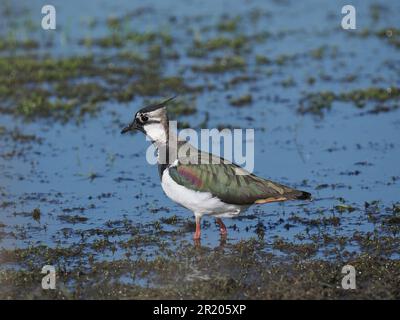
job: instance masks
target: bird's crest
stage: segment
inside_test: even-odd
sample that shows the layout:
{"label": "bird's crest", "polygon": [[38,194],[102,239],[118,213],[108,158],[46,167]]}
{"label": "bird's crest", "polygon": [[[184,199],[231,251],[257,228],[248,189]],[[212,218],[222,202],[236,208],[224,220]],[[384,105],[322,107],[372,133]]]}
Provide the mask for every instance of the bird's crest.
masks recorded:
{"label": "bird's crest", "polygon": [[156,104],[154,104],[144,107],[139,111],[143,112],[151,112],[163,107],[165,107],[167,103],[176,98],[178,96],[174,96],[165,100],[160,103]]}

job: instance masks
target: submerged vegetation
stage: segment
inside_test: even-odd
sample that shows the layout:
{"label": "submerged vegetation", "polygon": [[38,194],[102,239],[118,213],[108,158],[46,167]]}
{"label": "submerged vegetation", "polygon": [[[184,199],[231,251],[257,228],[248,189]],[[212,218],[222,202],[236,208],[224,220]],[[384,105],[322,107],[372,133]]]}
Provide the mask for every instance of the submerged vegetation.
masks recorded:
{"label": "submerged vegetation", "polygon": [[364,108],[367,104],[376,103],[384,103],[392,101],[400,101],[400,88],[394,87],[390,87],[388,88],[375,88],[359,89],[347,92],[336,94],[330,91],[307,94],[302,101],[298,111],[303,114],[307,114],[308,113],[316,115],[323,115],[324,110],[330,110],[332,107],[332,103],[336,101],[347,102],[351,102],[358,108]]}
{"label": "submerged vegetation", "polygon": [[[273,249],[287,255],[287,259],[268,252],[269,245],[263,240],[251,239],[234,243],[222,243],[216,248],[196,246],[181,240],[176,244],[173,239],[191,231],[185,227],[187,221],[176,216],[160,220],[164,225],[173,225],[177,231],[165,233],[157,221],[147,225],[136,226],[128,221],[109,221],[103,228],[81,230],[77,229],[64,232],[64,237],[70,237],[75,233],[82,234],[80,243],[67,247],[32,246],[22,249],[0,251],[0,257],[4,264],[19,264],[22,270],[4,269],[0,271],[0,299],[30,298],[96,299],[113,298],[148,299],[160,298],[245,299],[339,298],[398,298],[400,294],[400,261],[390,259],[391,253],[390,248],[396,252],[399,245],[398,238],[367,234],[354,233],[352,238],[326,236],[322,238],[312,238],[312,242],[295,244],[277,238],[272,245]],[[354,266],[358,272],[357,279],[357,290],[342,290],[341,285],[343,260]],[[48,264],[55,266],[57,271],[57,290],[39,290],[42,276],[40,272],[42,266]],[[349,241],[359,243],[364,253],[356,254],[343,251],[343,245]],[[336,257],[329,260],[316,258],[316,254],[321,248]],[[121,250],[124,254],[121,258],[105,260],[100,256]],[[145,245],[157,248],[154,253],[146,254],[140,249]],[[319,223],[309,222],[311,227],[318,227]],[[128,240],[118,240],[125,235],[130,235]]]}
{"label": "submerged vegetation", "polygon": [[398,49],[400,48],[400,29],[396,28],[386,28],[376,31],[372,31],[368,29],[364,29],[361,33],[361,37],[371,37],[371,36],[387,41],[387,43],[393,46]]}
{"label": "submerged vegetation", "polygon": [[230,71],[235,70],[241,70],[245,69],[246,64],[244,59],[242,57],[235,55],[232,56],[220,57],[215,58],[212,63],[205,65],[196,65],[192,66],[192,70],[195,71],[205,72],[212,73],[221,73]]}
{"label": "submerged vegetation", "polygon": [[241,107],[252,103],[252,96],[249,94],[247,94],[240,97],[231,99],[230,102],[231,105],[237,107]]}
{"label": "submerged vegetation", "polygon": [[[118,57],[109,56],[105,57],[84,56],[68,58],[33,58],[29,56],[9,57],[0,57],[0,91],[3,97],[3,102],[0,108],[1,112],[19,115],[29,118],[48,117],[65,121],[71,118],[78,118],[88,114],[94,114],[100,110],[103,102],[108,101],[129,102],[135,95],[152,96],[169,95],[179,93],[186,93],[202,89],[199,87],[193,88],[185,84],[184,79],[178,76],[170,76],[164,77],[156,72],[159,67],[160,59],[151,55],[148,59],[139,59],[134,63],[130,56],[119,55]],[[83,77],[84,81],[78,81]],[[13,89],[19,87],[18,91]]]}

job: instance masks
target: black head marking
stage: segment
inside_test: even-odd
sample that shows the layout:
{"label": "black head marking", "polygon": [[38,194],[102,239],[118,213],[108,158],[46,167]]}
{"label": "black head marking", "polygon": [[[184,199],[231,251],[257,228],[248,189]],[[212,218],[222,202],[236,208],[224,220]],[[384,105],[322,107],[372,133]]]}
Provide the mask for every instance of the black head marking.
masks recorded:
{"label": "black head marking", "polygon": [[144,114],[141,111],[137,113],[135,117],[137,121],[143,124],[147,122],[148,120],[148,116]]}
{"label": "black head marking", "polygon": [[136,113],[134,118],[132,122],[127,126],[123,128],[121,132],[122,134],[128,132],[128,131],[137,130],[144,132],[144,125],[147,125],[157,123],[162,123],[162,121],[166,122],[168,120],[166,113],[163,120],[161,116],[161,121],[157,119],[152,119],[146,114],[152,112],[161,108],[164,108],[167,103],[175,98],[177,96],[174,96],[158,104],[150,105],[145,107],[141,109]]}
{"label": "black head marking", "polygon": [[143,108],[139,110],[139,113],[145,113],[154,111],[163,107],[170,101],[176,98],[176,96],[174,96],[158,104],[150,105]]}

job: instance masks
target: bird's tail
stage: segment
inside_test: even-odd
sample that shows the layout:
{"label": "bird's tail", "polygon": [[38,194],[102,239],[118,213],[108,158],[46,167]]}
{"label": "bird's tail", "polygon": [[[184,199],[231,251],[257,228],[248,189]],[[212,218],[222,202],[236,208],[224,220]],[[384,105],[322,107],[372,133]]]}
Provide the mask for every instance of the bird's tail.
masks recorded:
{"label": "bird's tail", "polygon": [[312,195],[309,193],[304,191],[292,189],[293,190],[291,190],[283,195],[287,200],[312,200]]}
{"label": "bird's tail", "polygon": [[309,193],[304,191],[286,188],[288,189],[288,191],[280,195],[266,197],[266,198],[259,199],[254,202],[257,204],[262,204],[274,202],[288,201],[291,200],[312,200],[312,195]]}

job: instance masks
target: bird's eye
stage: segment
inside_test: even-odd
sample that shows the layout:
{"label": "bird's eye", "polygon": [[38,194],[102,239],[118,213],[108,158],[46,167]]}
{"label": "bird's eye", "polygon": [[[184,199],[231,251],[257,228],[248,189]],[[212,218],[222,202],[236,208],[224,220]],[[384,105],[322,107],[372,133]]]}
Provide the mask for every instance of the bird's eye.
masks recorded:
{"label": "bird's eye", "polygon": [[144,122],[148,121],[148,117],[145,115],[141,115],[140,119],[141,119],[142,122]]}

